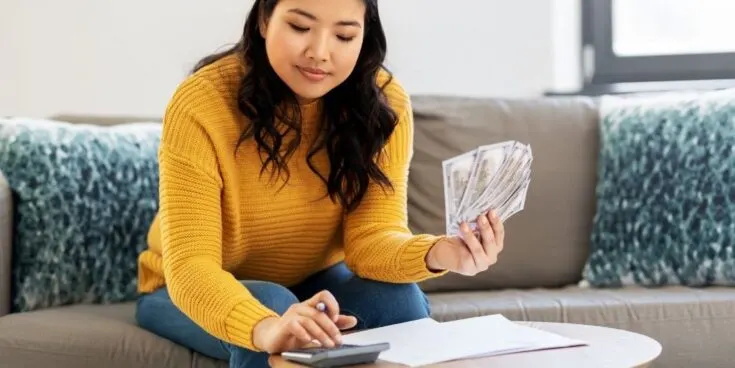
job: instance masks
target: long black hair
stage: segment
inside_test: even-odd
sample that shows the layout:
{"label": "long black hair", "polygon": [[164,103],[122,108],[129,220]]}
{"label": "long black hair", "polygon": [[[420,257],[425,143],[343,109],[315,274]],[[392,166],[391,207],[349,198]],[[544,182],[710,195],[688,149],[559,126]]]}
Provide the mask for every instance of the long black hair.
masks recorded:
{"label": "long black hair", "polygon": [[[323,97],[323,125],[320,137],[307,156],[308,166],[326,183],[327,193],[333,201],[337,200],[349,212],[356,208],[364,196],[371,181],[381,185],[391,187],[391,183],[378,165],[378,158],[383,148],[396,126],[397,116],[386,100],[383,89],[390,81],[379,87],[377,77],[381,69],[387,71],[383,64],[387,49],[387,43],[379,15],[377,0],[363,0],[366,6],[364,39],[360,54],[354,70],[346,80]],[[246,139],[254,138],[261,153],[262,162],[261,175],[270,164],[273,174],[284,172],[288,178],[287,161],[299,144],[301,137],[300,110],[295,95],[277,75],[270,64],[266,52],[265,41],[260,32],[260,23],[269,19],[279,0],[256,0],[245,23],[243,35],[239,42],[228,50],[205,57],[194,67],[194,72],[224,57],[234,54],[242,57],[248,69],[240,84],[237,96],[239,109],[249,120],[239,139],[238,146]],[[316,152],[326,148],[330,164],[330,170],[327,177],[317,171],[310,161]],[[282,139],[291,131],[295,132],[295,138],[286,144]],[[286,132],[278,131],[276,123],[286,124]]]}

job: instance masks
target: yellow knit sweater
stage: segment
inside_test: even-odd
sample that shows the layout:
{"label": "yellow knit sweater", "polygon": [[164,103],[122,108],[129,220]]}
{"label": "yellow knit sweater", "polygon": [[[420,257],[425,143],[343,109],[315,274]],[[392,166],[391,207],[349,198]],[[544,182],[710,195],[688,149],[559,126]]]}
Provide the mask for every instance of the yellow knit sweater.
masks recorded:
{"label": "yellow knit sweater", "polygon": [[[166,285],[175,305],[213,336],[233,344],[254,350],[252,328],[265,317],[277,315],[252,296],[239,280],[265,280],[289,286],[299,283],[311,274],[343,260],[358,275],[364,278],[400,283],[416,282],[443,274],[427,270],[425,254],[441,236],[411,234],[407,226],[406,194],[408,170],[412,152],[413,123],[409,97],[395,80],[386,88],[389,101],[401,120],[386,146],[380,165],[393,184],[394,190],[371,186],[359,208],[349,215],[327,197],[324,183],[307,167],[306,154],[319,129],[320,101],[301,106],[303,118],[302,142],[289,161],[290,179],[284,187],[282,178],[274,182],[268,172],[260,176],[261,162],[254,140],[245,141],[234,155],[236,144],[246,122],[236,106],[237,87],[245,69],[236,57],[227,57],[199,71],[185,80],[175,92],[166,110],[159,153],[160,173],[160,209],[150,229],[147,249],[139,257],[139,291],[146,294]],[[326,178],[329,167],[327,153],[322,151],[312,160]],[[387,75],[380,73],[379,82],[387,81]]]}

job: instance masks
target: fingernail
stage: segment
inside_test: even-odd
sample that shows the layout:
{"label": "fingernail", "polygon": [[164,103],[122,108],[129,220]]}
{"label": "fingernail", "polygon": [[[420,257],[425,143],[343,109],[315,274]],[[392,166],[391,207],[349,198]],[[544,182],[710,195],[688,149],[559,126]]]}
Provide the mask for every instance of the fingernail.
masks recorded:
{"label": "fingernail", "polygon": [[493,219],[497,218],[497,214],[495,210],[493,210],[492,212],[491,210],[491,215]]}
{"label": "fingernail", "polygon": [[485,216],[480,216],[480,222],[484,225],[486,225],[488,222],[487,217]]}
{"label": "fingernail", "polygon": [[328,347],[334,347],[335,345],[336,344],[332,341],[333,340],[328,338],[326,341]]}

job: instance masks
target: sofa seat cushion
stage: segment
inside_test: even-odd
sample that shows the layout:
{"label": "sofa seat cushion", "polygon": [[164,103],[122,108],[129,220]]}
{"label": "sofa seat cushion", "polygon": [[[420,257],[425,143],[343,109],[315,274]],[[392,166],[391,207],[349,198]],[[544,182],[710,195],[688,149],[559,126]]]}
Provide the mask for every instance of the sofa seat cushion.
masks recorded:
{"label": "sofa seat cushion", "polygon": [[[578,323],[607,326],[642,333],[659,341],[663,346],[663,353],[656,363],[666,367],[706,366],[711,367],[732,367],[729,355],[735,342],[735,289],[723,288],[692,289],[677,286],[657,289],[635,287],[602,290],[573,287],[552,289],[428,293],[434,319],[442,321],[499,313],[513,320],[525,320]],[[0,318],[0,355],[8,366],[76,368],[97,367],[227,367],[227,363],[214,360],[191,351],[137,327],[134,319],[135,303],[112,305],[82,305],[15,314]]]}
{"label": "sofa seat cushion", "polygon": [[630,287],[615,289],[599,289],[572,286],[558,289],[508,290],[498,291],[456,292],[430,294],[433,318],[443,321],[500,313],[512,320],[522,320],[575,323],[606,326],[641,333],[659,341],[663,347],[663,354],[655,363],[663,367],[687,367],[691,366],[732,367],[731,347],[735,345],[735,288],[720,287],[702,288],[690,288],[675,286],[652,289],[640,287]]}
{"label": "sofa seat cushion", "polygon": [[1,366],[34,368],[39,367],[76,368],[96,367],[123,368],[198,367],[227,367],[227,363],[214,360],[191,351],[137,327],[134,319],[135,303],[127,303],[112,305],[83,305],[55,308],[31,312],[13,314],[0,318],[0,354],[3,358]]}

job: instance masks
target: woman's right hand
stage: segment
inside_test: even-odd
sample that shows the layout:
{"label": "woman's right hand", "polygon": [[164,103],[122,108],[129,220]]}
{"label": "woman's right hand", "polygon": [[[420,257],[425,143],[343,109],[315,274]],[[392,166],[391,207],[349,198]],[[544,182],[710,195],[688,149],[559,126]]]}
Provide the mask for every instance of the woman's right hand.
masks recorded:
{"label": "woman's right hand", "polygon": [[[254,343],[257,348],[271,354],[301,348],[310,344],[315,340],[325,347],[333,347],[341,343],[341,331],[355,326],[357,322],[355,317],[339,314],[339,305],[332,294],[324,290],[305,301],[291,306],[282,316],[267,318],[256,324],[253,335]],[[322,312],[316,308],[321,301],[326,307],[326,311]]]}

